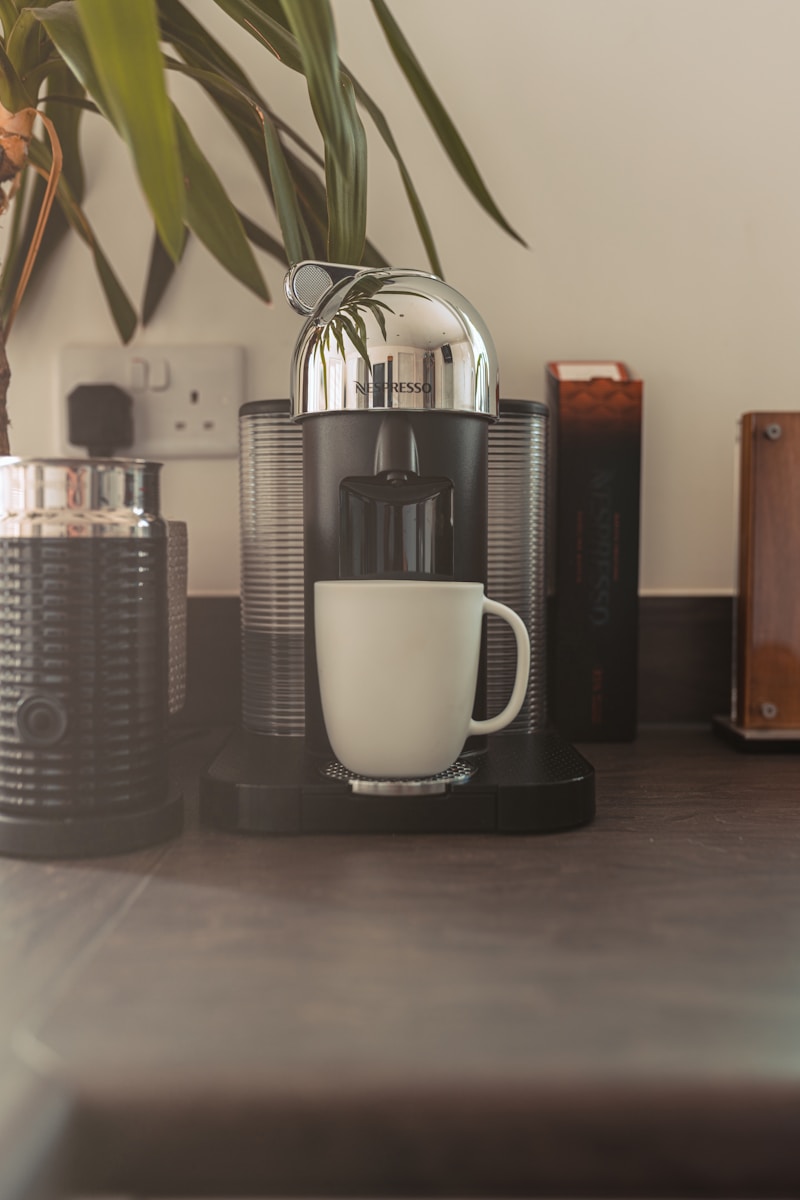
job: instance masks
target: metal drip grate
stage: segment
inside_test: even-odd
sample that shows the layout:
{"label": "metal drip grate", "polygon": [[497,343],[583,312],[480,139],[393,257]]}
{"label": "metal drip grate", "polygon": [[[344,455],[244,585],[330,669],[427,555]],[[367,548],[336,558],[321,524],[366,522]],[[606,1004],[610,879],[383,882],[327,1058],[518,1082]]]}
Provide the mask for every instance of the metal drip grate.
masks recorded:
{"label": "metal drip grate", "polygon": [[406,779],[373,779],[358,775],[350,771],[335,759],[320,768],[320,773],[326,778],[335,782],[349,784],[353,793],[364,795],[416,796],[442,794],[451,786],[463,784],[469,781],[476,773],[479,764],[462,760],[458,760],[444,771],[430,777]]}

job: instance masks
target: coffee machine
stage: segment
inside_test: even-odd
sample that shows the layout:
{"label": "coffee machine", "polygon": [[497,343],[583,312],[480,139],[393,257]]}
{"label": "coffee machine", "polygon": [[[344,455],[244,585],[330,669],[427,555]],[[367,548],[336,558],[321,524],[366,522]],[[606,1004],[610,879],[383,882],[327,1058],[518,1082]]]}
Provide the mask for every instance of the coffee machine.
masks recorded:
{"label": "coffee machine", "polygon": [[[200,781],[203,819],[223,829],[265,833],[388,831],[534,832],[574,827],[591,819],[594,811],[594,774],[589,762],[547,725],[545,656],[547,464],[547,410],[533,402],[500,400],[496,351],[482,317],[465,298],[435,275],[404,269],[368,269],[305,261],[287,273],[287,300],[306,320],[294,350],[290,400],[247,403],[240,412],[243,690],[242,722]],[[469,740],[451,769],[426,779],[369,779],[353,775],[334,759],[325,730],[317,678],[313,610],[315,582],[342,578],[481,581],[492,598],[513,607],[526,621],[532,645],[532,669],[526,702],[517,719],[500,734]],[[485,627],[474,716],[484,718],[489,697],[494,712],[509,697],[513,658],[493,620]]]}

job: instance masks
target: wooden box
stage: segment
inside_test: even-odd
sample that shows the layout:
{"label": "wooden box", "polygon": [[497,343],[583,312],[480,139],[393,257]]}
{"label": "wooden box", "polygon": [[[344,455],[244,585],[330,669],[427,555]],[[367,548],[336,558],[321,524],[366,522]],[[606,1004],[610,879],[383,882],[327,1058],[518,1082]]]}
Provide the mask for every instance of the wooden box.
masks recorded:
{"label": "wooden box", "polygon": [[731,723],[745,736],[780,740],[800,736],[800,412],[751,412],[742,417],[740,460],[738,589],[735,618],[735,643]]}

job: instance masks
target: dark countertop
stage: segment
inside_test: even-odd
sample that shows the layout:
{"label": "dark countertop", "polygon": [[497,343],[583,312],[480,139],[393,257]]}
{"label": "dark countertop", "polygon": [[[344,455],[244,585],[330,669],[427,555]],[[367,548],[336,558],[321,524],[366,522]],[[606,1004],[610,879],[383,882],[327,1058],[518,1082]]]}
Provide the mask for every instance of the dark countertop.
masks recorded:
{"label": "dark countertop", "polygon": [[0,860],[0,1146],[11,1146],[15,1112],[42,1101],[40,1156],[67,1145],[71,1188],[120,1194],[331,1195],[787,1195],[800,1189],[800,789],[800,759],[795,755],[741,755],[701,729],[645,731],[634,744],[582,747],[598,775],[598,817],[588,828],[534,838],[464,835],[244,838],[198,827],[193,779],[220,739],[210,734],[175,746],[174,773],[187,780],[188,828],[170,844],[123,857],[57,864]]}

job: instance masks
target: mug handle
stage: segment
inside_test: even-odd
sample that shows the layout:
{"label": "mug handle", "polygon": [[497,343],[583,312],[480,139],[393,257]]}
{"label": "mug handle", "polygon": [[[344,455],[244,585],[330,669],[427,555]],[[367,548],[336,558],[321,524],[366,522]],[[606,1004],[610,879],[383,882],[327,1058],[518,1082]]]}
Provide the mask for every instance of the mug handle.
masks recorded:
{"label": "mug handle", "polygon": [[510,698],[505,708],[496,716],[482,720],[471,719],[467,736],[478,734],[484,735],[498,732],[512,722],[519,712],[524,701],[530,673],[530,642],[526,626],[518,614],[506,606],[484,596],[482,610],[484,614],[497,616],[507,621],[511,627],[516,640],[517,655],[515,681]]}

